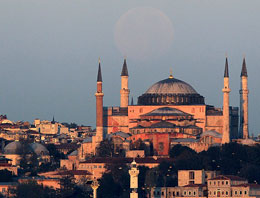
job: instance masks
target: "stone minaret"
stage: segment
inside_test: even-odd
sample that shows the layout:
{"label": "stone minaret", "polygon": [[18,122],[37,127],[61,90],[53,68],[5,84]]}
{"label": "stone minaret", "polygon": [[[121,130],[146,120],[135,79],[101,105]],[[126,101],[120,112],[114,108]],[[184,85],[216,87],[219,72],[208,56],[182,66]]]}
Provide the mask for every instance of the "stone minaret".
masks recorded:
{"label": "stone minaret", "polygon": [[240,136],[244,138],[242,139],[246,139],[249,138],[248,123],[248,92],[249,94],[248,87],[248,78],[246,64],[245,57],[243,60],[241,75],[241,81],[240,98]]}
{"label": "stone minaret", "polygon": [[96,98],[96,132],[95,143],[100,143],[103,139],[103,97],[104,95],[102,91],[102,77],[101,70],[100,59],[99,61],[99,65],[97,79],[97,90],[95,94]]}
{"label": "stone minaret", "polygon": [[128,71],[126,61],[126,59],[124,59],[124,62],[121,74],[121,82],[120,99],[120,107],[128,107],[129,103],[129,96],[130,90],[128,88]]}
{"label": "stone minaret", "polygon": [[224,74],[224,88],[222,89],[223,95],[223,129],[222,140],[222,144],[229,143],[230,141],[230,125],[229,108],[229,94],[231,90],[230,91],[229,84],[229,76],[228,65],[228,61],[226,57],[225,71]]}

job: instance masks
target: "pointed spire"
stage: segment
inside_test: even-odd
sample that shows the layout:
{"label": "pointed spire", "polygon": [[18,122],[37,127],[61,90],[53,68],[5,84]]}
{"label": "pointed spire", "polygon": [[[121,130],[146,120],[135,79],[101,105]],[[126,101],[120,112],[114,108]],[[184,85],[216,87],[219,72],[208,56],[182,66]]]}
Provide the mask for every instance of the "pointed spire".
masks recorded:
{"label": "pointed spire", "polygon": [[241,73],[241,78],[243,76],[248,77],[247,72],[247,70],[245,58],[244,56],[243,61]]}
{"label": "pointed spire", "polygon": [[101,69],[100,57],[99,59],[99,65],[98,69],[97,82],[102,82],[102,78]]}
{"label": "pointed spire", "polygon": [[124,58],[123,68],[122,69],[121,76],[128,76],[128,71],[127,67],[126,58]]}
{"label": "pointed spire", "polygon": [[131,105],[134,105],[133,96],[131,100]]}
{"label": "pointed spire", "polygon": [[229,77],[228,63],[228,58],[226,57],[225,67],[224,76],[225,77]]}
{"label": "pointed spire", "polygon": [[55,124],[55,120],[54,115],[51,123],[54,124]]}

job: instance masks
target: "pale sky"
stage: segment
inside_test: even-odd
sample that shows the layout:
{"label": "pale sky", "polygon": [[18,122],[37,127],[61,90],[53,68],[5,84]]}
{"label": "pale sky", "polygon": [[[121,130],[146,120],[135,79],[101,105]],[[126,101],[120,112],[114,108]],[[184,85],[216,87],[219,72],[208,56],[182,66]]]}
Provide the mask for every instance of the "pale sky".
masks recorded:
{"label": "pale sky", "polygon": [[[192,85],[196,91],[205,97],[206,103],[218,107],[222,106],[222,94],[225,53],[228,53],[230,70],[231,106],[239,106],[240,73],[244,53],[246,57],[249,79],[249,125],[250,133],[258,134],[260,130],[260,124],[258,116],[260,109],[259,103],[260,93],[259,87],[260,39],[260,0],[254,0],[141,0],[51,0],[0,0],[0,84],[0,114],[6,114],[10,120],[22,120],[31,122],[36,118],[52,120],[53,114],[58,122],[74,122],[95,127],[95,100],[96,78],[98,62],[98,57],[101,57],[102,67],[104,98],[104,104],[118,106],[120,101],[120,75],[124,56],[127,56],[129,76],[130,95],[134,97],[134,101],[154,83],[168,77],[171,68],[175,77]],[[129,32],[122,31],[120,38],[127,39],[120,42],[130,43],[133,54],[138,54],[142,53],[140,46],[145,46],[152,52],[143,59],[128,56],[129,51],[121,53],[115,40],[119,39],[117,26],[119,18],[132,10],[147,7],[161,12],[165,23],[152,19],[147,19],[144,26],[139,24],[138,28],[134,29],[136,23],[129,19],[122,22],[120,28],[129,28]],[[140,36],[140,43],[127,40],[129,35]],[[160,55],[154,56],[160,48],[169,44],[166,51],[162,49]],[[170,24],[173,29],[173,40],[170,39],[171,32]],[[135,22],[141,23],[145,16],[141,19]],[[144,30],[151,30],[148,35]],[[143,15],[139,13],[138,18]]]}

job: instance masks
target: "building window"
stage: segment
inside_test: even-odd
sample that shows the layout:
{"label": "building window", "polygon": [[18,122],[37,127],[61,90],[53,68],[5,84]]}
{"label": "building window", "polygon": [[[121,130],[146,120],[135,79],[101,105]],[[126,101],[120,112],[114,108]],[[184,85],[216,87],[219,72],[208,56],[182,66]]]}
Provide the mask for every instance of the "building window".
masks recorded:
{"label": "building window", "polygon": [[193,195],[196,195],[196,192],[194,190]]}
{"label": "building window", "polygon": [[226,185],[230,184],[228,183],[230,182],[226,181]]}
{"label": "building window", "polygon": [[186,191],[184,191],[184,195],[186,195]]}
{"label": "building window", "polygon": [[189,179],[194,179],[194,173],[195,172],[191,171],[189,173]]}
{"label": "building window", "polygon": [[161,142],[159,144],[159,151],[163,151],[164,149],[164,144],[165,143]]}
{"label": "building window", "polygon": [[191,192],[189,190],[188,194],[191,195]]}
{"label": "building window", "polygon": [[160,194],[164,196],[164,192],[160,192],[162,193]]}
{"label": "building window", "polygon": [[194,184],[194,181],[189,181],[189,184]]}
{"label": "building window", "polygon": [[237,191],[235,191],[235,195],[237,195]]}
{"label": "building window", "polygon": [[228,191],[226,191],[226,195],[228,195]]}
{"label": "building window", "polygon": [[247,193],[247,191],[244,191],[245,196]]}

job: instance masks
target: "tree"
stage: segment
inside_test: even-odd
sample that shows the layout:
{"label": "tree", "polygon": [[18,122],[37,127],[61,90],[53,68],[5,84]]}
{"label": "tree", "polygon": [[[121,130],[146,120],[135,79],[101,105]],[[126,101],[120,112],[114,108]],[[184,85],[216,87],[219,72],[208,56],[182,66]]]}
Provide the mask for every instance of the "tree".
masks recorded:
{"label": "tree", "polygon": [[0,170],[0,182],[11,182],[12,180],[12,172],[5,169],[6,170]]}
{"label": "tree", "polygon": [[75,186],[76,186],[75,182],[75,178],[71,175],[67,175],[63,177],[60,180],[60,187],[61,185],[60,192],[60,197],[65,198],[73,197],[74,191]]}
{"label": "tree", "polygon": [[98,189],[98,197],[105,198],[127,198],[129,197],[130,189],[130,177],[128,172],[129,168],[128,166],[127,166],[123,163],[112,163],[106,165],[107,172],[103,175],[100,181],[100,186]]}
{"label": "tree", "polygon": [[98,147],[97,148],[97,156],[100,157],[113,157],[114,155],[114,145],[112,141],[107,139],[106,139],[102,141],[101,141]]}
{"label": "tree", "polygon": [[22,172],[24,173],[29,172],[31,176],[33,176],[37,175],[37,171],[39,166],[39,162],[37,158],[37,156],[32,150],[28,141],[21,141],[22,147],[20,152],[21,154],[20,167],[22,168]]}
{"label": "tree", "polygon": [[11,189],[10,192],[14,197],[21,198],[53,198],[57,197],[57,194],[55,190],[47,187],[43,187],[42,185],[38,185],[36,181],[32,180],[29,181],[24,183],[17,184],[16,188]]}

